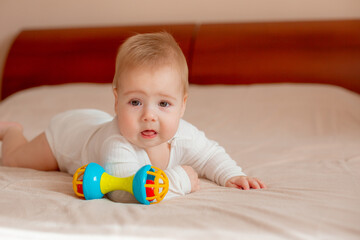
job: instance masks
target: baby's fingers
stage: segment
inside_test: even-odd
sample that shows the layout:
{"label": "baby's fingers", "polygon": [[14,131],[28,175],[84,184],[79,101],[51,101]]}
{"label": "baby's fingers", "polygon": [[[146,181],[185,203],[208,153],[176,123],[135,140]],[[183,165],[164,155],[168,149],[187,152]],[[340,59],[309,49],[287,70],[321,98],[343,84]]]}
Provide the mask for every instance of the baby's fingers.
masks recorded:
{"label": "baby's fingers", "polygon": [[256,178],[250,178],[248,179],[250,187],[254,189],[257,189],[266,188],[266,186],[263,182],[262,184],[262,181]]}
{"label": "baby's fingers", "polygon": [[238,188],[240,187],[236,184],[230,181],[226,183],[226,187],[237,188]]}
{"label": "baby's fingers", "polygon": [[249,181],[249,184],[252,189],[260,189],[260,185],[259,184],[255,178],[251,178],[247,181]]}
{"label": "baby's fingers", "polygon": [[266,189],[267,187],[261,180],[257,179],[258,183],[260,186],[260,188]]}
{"label": "baby's fingers", "polygon": [[250,185],[248,179],[246,177],[242,177],[238,182],[237,180],[238,186],[238,188],[245,190],[249,190],[250,189]]}

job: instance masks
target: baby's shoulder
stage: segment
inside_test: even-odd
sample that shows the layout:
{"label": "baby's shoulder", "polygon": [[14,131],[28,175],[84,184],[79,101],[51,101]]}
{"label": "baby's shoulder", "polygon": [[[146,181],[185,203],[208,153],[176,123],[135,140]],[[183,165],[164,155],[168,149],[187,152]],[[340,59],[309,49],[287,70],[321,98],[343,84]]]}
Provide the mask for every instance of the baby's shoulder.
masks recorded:
{"label": "baby's shoulder", "polygon": [[181,138],[186,138],[190,137],[198,132],[199,132],[198,128],[196,127],[192,124],[186,121],[187,120],[180,119],[178,130],[176,134],[176,137]]}
{"label": "baby's shoulder", "polygon": [[116,132],[114,133],[109,135],[105,138],[103,140],[103,146],[109,148],[117,149],[121,148],[123,149],[127,149],[131,151],[135,151],[134,146],[128,141],[127,141],[125,137],[123,137],[120,133],[116,133]]}
{"label": "baby's shoulder", "polygon": [[184,140],[191,144],[191,142],[196,141],[197,141],[198,138],[203,136],[205,134],[195,126],[192,124],[182,119],[180,121],[178,130],[175,135],[175,139],[176,139],[179,141]]}

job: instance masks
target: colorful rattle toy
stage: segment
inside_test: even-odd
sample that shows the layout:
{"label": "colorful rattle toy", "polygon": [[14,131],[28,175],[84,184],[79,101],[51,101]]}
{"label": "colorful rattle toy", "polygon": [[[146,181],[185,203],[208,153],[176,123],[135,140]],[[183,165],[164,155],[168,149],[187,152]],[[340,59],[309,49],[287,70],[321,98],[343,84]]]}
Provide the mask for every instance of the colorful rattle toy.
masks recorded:
{"label": "colorful rattle toy", "polygon": [[87,200],[102,198],[106,193],[116,190],[124,190],[134,195],[139,202],[146,205],[158,203],[163,200],[168,191],[169,182],[165,173],[160,169],[150,165],[146,165],[137,171],[135,175],[124,178],[120,178],[109,175],[99,164],[91,163],[78,169],[73,176],[73,188],[76,195],[84,198]]}

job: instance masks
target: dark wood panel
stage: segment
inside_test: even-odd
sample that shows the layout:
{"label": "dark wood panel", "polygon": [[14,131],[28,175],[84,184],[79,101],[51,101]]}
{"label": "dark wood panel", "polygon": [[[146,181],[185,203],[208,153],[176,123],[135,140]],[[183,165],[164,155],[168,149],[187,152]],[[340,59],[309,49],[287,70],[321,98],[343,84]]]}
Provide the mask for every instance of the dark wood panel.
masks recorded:
{"label": "dark wood panel", "polygon": [[119,46],[126,38],[135,33],[150,32],[165,30],[173,34],[183,50],[189,64],[190,74],[189,78],[191,83],[200,84],[242,84],[288,82],[311,83],[323,83],[339,85],[360,93],[360,20],[347,21],[286,22],[272,23],[244,23],[222,24],[205,24],[197,26],[193,24],[177,25],[112,27],[35,30],[26,30],[21,32],[12,45],[4,69],[2,93],[2,98],[20,90],[45,84],[49,85],[74,82],[85,82],[108,83],[112,81],[114,70],[116,53]]}
{"label": "dark wood panel", "polygon": [[207,24],[201,26],[198,32],[194,48],[194,54],[191,69],[192,69],[191,82],[199,84],[240,84],[286,82],[328,83],[342,86],[360,93],[360,20],[350,21],[296,22],[261,23]]}

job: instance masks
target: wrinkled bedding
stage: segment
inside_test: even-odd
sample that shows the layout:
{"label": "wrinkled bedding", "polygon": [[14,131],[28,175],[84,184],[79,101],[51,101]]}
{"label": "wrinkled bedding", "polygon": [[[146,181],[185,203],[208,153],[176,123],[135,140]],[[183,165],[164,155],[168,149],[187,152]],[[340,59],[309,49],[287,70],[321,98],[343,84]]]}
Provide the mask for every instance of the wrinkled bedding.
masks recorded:
{"label": "wrinkled bedding", "polygon": [[[257,176],[268,185],[268,189],[245,191],[221,187],[205,179],[201,179],[201,191],[175,198],[150,206],[116,203],[106,199],[86,201],[75,197],[72,188],[72,176],[59,172],[44,172],[28,169],[0,167],[0,238],[31,239],[59,239],[63,237],[81,239],[140,239],[144,238],[179,239],[360,239],[360,95],[336,86],[309,84],[267,84],[242,86],[201,86],[191,85],[187,108],[184,118],[205,132],[208,137],[219,142],[238,163],[248,175]],[[51,117],[62,111],[77,108],[97,108],[113,114],[113,98],[110,84],[69,84],[54,86],[45,86],[18,92],[0,103],[0,121],[18,121],[24,125],[26,138],[31,139],[45,129]]]}

